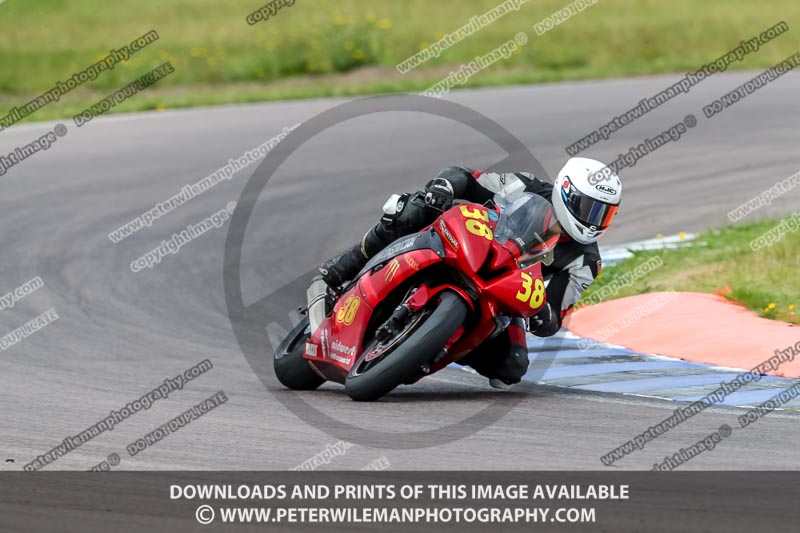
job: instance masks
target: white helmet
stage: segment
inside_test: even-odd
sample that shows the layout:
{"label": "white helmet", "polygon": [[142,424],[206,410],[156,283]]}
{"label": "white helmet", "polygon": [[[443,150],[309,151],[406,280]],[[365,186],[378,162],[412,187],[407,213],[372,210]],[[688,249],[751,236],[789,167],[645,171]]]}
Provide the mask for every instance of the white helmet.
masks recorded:
{"label": "white helmet", "polygon": [[620,178],[609,168],[601,162],[589,158],[575,157],[569,159],[560,171],[555,181],[551,200],[553,205],[555,215],[563,230],[574,240],[586,244],[592,243],[602,236],[611,223],[618,209],[620,203],[622,190]]}

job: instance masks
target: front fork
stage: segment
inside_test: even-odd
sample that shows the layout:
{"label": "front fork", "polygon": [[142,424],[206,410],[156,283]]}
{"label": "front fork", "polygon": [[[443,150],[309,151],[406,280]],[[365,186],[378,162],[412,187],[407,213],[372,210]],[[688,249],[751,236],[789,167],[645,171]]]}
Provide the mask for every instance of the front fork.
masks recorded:
{"label": "front fork", "polygon": [[[387,322],[378,329],[376,336],[380,341],[381,335],[385,335],[389,338],[402,326],[411,314],[424,308],[438,295],[447,290],[456,292],[474,312],[474,306],[472,300],[464,290],[454,285],[443,285],[431,288],[426,285],[422,285],[413,290],[408,299],[398,307]],[[465,330],[462,324],[458,329],[431,361],[430,365],[425,365],[422,369],[425,374],[431,373],[431,366],[437,366],[447,356],[450,349],[464,334]]]}

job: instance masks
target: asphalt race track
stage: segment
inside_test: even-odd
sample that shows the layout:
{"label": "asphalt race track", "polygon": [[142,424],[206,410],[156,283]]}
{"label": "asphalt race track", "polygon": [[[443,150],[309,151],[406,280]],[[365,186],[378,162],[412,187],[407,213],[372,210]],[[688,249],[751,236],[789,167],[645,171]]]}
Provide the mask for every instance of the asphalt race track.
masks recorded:
{"label": "asphalt race track", "polygon": [[[49,465],[48,469],[88,469],[115,453],[122,459],[115,469],[289,469],[334,446],[343,435],[332,423],[310,424],[283,406],[293,396],[270,378],[267,391],[243,355],[232,332],[223,291],[223,259],[229,222],[197,238],[149,269],[133,273],[129,264],[176,233],[238,200],[255,164],[115,245],[107,234],[283,130],[342,102],[337,100],[312,100],[99,118],[80,128],[65,120],[69,134],[0,177],[0,226],[3,230],[1,294],[39,275],[46,285],[0,314],[3,336],[51,307],[60,319],[0,353],[0,466],[13,471],[191,366],[209,358],[213,369]],[[559,389],[526,384],[510,392],[497,392],[468,372],[449,370],[370,405],[351,402],[337,384],[303,396],[322,413],[358,427],[397,434],[382,448],[359,443],[330,458],[324,469],[358,469],[383,456],[393,469],[602,469],[599,457],[669,415],[676,404],[665,401]],[[377,218],[388,194],[419,188],[447,163],[484,168],[506,157],[497,146],[464,126],[417,113],[384,113],[352,120],[319,135],[296,152],[267,184],[249,221],[242,254],[242,290],[250,303],[270,294],[357,239]],[[699,123],[678,141],[664,146],[622,173],[625,195],[619,218],[604,243],[612,244],[724,224],[727,212],[797,171],[799,75],[790,73],[709,120],[702,115],[701,107],[756,75],[750,72],[715,76],[586,151],[584,155],[607,160],[694,113]],[[530,148],[552,177],[566,158],[564,147],[678,78],[660,77],[456,92],[448,97],[497,121]],[[686,469],[794,469],[800,467],[798,416],[777,412],[687,463]],[[735,425],[738,408],[711,408],[615,464],[614,468],[643,470],[724,424]],[[131,458],[125,447],[218,391],[224,391],[229,401]],[[5,154],[51,130],[55,123],[39,123],[0,131],[0,153]],[[786,194],[752,217],[784,215],[797,205],[797,194]],[[498,420],[468,419],[490,404],[511,409]],[[422,448],[411,432],[439,433],[441,445]]]}

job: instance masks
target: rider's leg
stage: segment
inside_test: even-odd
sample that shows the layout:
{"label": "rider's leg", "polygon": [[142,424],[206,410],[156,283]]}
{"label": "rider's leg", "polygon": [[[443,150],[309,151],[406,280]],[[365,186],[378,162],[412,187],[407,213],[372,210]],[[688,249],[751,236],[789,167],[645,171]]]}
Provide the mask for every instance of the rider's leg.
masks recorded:
{"label": "rider's leg", "polygon": [[394,241],[399,238],[419,230],[431,223],[436,213],[409,202],[410,194],[394,195],[384,204],[384,214],[379,223],[369,230],[358,244],[341,254],[323,263],[319,269],[326,284],[332,288],[336,288],[353,279],[372,257]]}
{"label": "rider's leg", "polygon": [[492,385],[497,388],[505,388],[520,381],[527,371],[529,363],[527,345],[523,318],[515,318],[504,332],[495,337],[484,342],[465,357],[457,361],[458,364],[470,366],[483,376],[489,378]]}
{"label": "rider's leg", "polygon": [[395,237],[393,233],[386,231],[382,223],[378,223],[366,233],[358,244],[339,255],[324,262],[319,269],[326,284],[333,288],[338,287],[350,280],[362,269],[369,259],[401,235]]}

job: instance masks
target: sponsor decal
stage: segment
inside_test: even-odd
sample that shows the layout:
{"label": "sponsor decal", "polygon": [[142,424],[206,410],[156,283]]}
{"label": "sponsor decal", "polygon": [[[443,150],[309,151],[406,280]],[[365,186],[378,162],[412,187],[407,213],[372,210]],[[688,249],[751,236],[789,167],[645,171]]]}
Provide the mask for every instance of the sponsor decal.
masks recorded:
{"label": "sponsor decal", "polygon": [[321,333],[321,343],[323,354],[323,359],[327,359],[329,355],[328,352],[328,338],[327,331],[323,329]]}
{"label": "sponsor decal", "polygon": [[415,270],[419,270],[420,266],[419,262],[414,259],[413,257],[409,256],[405,256],[404,258],[406,263],[412,268]]}
{"label": "sponsor decal", "polygon": [[599,184],[601,185],[596,185],[596,190],[597,190],[606,194],[613,195],[615,195],[617,191],[613,187],[607,186],[609,185]]}
{"label": "sponsor decal", "polygon": [[459,242],[455,238],[449,231],[446,226],[443,220],[440,220],[439,225],[440,225],[440,229],[442,233],[445,237],[448,243],[453,249],[457,251],[459,247]]}
{"label": "sponsor decal", "polygon": [[331,353],[330,356],[331,359],[343,364],[348,365],[352,364],[351,363],[351,358],[347,357],[340,356],[334,353]]}
{"label": "sponsor decal", "polygon": [[355,347],[348,346],[335,339],[331,344],[331,352],[327,355],[330,359],[345,365],[350,365],[352,361],[352,358],[355,354]]}
{"label": "sponsor decal", "polygon": [[343,355],[350,356],[354,356],[356,352],[355,346],[348,346],[342,343],[335,338],[331,344],[331,349]]}
{"label": "sponsor decal", "polygon": [[397,258],[395,258],[387,265],[386,270],[384,275],[384,279],[386,283],[391,283],[398,271],[400,266],[400,264]]}
{"label": "sponsor decal", "polygon": [[350,295],[345,300],[336,314],[336,322],[348,326],[352,323],[356,316],[360,305],[360,298],[354,295]]}
{"label": "sponsor decal", "polygon": [[317,357],[318,350],[318,346],[316,344],[309,342],[307,342],[305,348],[305,354],[311,357]]}
{"label": "sponsor decal", "polygon": [[491,210],[489,211],[488,212],[488,216],[490,220],[495,222],[499,220],[499,216],[496,211]]}
{"label": "sponsor decal", "polygon": [[413,246],[416,240],[416,236],[411,236],[413,237],[406,238],[400,242],[391,245],[383,250],[380,254],[374,257],[391,257]]}

